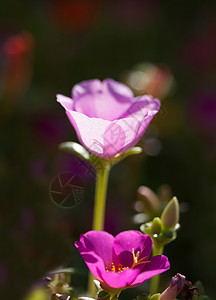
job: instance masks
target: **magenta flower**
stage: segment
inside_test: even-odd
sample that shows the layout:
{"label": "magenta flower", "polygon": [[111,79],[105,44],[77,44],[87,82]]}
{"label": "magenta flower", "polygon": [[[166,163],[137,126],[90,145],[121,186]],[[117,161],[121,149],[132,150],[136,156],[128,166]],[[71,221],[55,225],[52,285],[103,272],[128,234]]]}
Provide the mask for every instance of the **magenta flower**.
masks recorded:
{"label": "magenta flower", "polygon": [[91,272],[101,284],[101,287],[105,290],[113,292],[117,292],[127,288],[136,287],[152,277],[169,269],[170,265],[167,257],[160,255],[149,258],[152,250],[152,239],[147,235],[145,235],[138,231],[130,231],[125,231],[120,233],[115,237],[108,233],[103,231],[90,231],[80,236],[80,241],[75,242],[75,244]]}
{"label": "magenta flower", "polygon": [[106,79],[102,82],[97,79],[84,81],[74,86],[72,90],[72,99],[61,95],[57,95],[57,100],[65,108],[67,116],[75,129],[81,144],[94,154],[103,158],[109,158],[113,157],[118,153],[122,152],[135,145],[139,140],[145,131],[148,125],[159,109],[160,105],[160,100],[151,98],[152,96],[147,95],[134,98],[131,90],[123,84],[110,79]]}

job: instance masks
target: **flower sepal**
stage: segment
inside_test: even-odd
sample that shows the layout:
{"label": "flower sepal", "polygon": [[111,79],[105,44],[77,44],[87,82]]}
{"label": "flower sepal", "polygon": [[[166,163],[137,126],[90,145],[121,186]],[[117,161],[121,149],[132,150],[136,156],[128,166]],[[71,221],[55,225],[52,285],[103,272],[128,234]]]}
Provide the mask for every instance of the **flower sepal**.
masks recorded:
{"label": "flower sepal", "polygon": [[113,157],[104,159],[93,154],[80,144],[75,142],[70,141],[66,141],[68,142],[61,143],[58,148],[68,153],[70,153],[74,154],[80,158],[84,160],[89,162],[96,170],[100,169],[109,168],[113,165],[119,162],[127,157],[132,155],[139,154],[143,151],[141,147],[133,147],[123,152],[117,154]]}
{"label": "flower sepal", "polygon": [[96,299],[102,299],[106,298],[104,299],[109,299],[109,292],[103,290],[101,286],[100,281],[96,280],[93,280],[94,284],[96,288]]}
{"label": "flower sepal", "polygon": [[59,145],[59,149],[60,149],[66,152],[75,154],[77,156],[87,161],[91,160],[90,159],[90,156],[88,151],[83,146],[78,143],[69,141],[62,143]]}
{"label": "flower sepal", "polygon": [[113,289],[112,293],[111,290],[109,291],[102,288],[101,285],[100,281],[96,280],[94,280],[94,284],[96,288],[97,292],[96,290],[96,299],[102,299],[117,300],[119,295],[120,295],[121,291],[122,290],[118,290],[118,291]]}
{"label": "flower sepal", "polygon": [[109,158],[102,158],[95,155],[90,152],[89,153],[89,161],[97,170],[103,168],[109,168],[114,165],[121,161],[129,156],[139,154],[142,152],[142,148],[140,147],[133,147],[123,152],[121,152],[117,154],[113,157]]}
{"label": "flower sepal", "polygon": [[113,163],[111,164],[114,164],[124,159],[129,156],[142,153],[142,151],[143,151],[141,147],[133,147],[123,152],[117,154],[111,159],[109,160]]}

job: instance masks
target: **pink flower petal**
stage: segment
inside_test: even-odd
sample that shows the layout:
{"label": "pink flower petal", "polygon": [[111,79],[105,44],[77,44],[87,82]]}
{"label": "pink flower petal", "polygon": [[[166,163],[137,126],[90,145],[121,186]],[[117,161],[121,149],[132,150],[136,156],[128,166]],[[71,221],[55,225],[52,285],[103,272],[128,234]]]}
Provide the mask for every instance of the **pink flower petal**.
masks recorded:
{"label": "pink flower petal", "polygon": [[95,100],[100,97],[101,85],[101,81],[97,79],[92,79],[94,80],[84,81],[75,85],[72,90],[72,98],[74,99],[75,105],[75,111],[80,112],[89,117],[97,117],[97,112],[96,105],[97,101]]}
{"label": "pink flower petal", "polygon": [[137,111],[128,117],[111,122],[109,121],[98,118],[90,118],[85,115],[81,113],[69,110],[70,111],[66,111],[68,117],[70,121],[74,127],[78,136],[79,140],[89,151],[98,156],[105,158],[110,158],[114,156],[118,153],[122,152],[131,147],[135,145],[139,140],[143,134],[152,119],[157,112],[156,110],[149,111],[140,103],[141,107],[139,111]]}
{"label": "pink flower petal", "polygon": [[117,263],[116,264],[120,263],[124,266],[126,266],[131,267],[133,263],[133,249],[134,249],[135,256],[139,250],[140,254],[139,259],[146,257],[145,261],[147,261],[151,253],[152,249],[152,240],[148,235],[144,235],[144,234],[138,231],[131,230],[129,231],[125,231],[120,233],[115,237],[113,247],[113,261]]}
{"label": "pink flower petal", "polygon": [[122,148],[123,150],[125,143],[126,139],[126,135],[125,132],[121,126],[115,122],[112,122],[106,127],[103,139],[103,156],[108,158],[111,157],[115,156],[119,151],[120,153]]}
{"label": "pink flower petal", "polygon": [[111,262],[112,256],[112,249],[114,238],[112,235],[106,232],[100,231],[90,231],[80,237],[80,241],[75,242],[75,245],[79,251],[93,275],[99,280],[101,280],[101,278],[98,273],[96,269],[102,270],[106,272],[105,266],[109,264]]}
{"label": "pink flower petal", "polygon": [[74,108],[74,101],[70,98],[60,94],[57,94],[56,97],[57,97],[57,101],[66,109],[64,110],[73,110]]}
{"label": "pink flower petal", "polygon": [[101,157],[104,157],[104,152],[103,137],[107,127],[108,126],[110,125],[110,121],[105,120],[98,118],[90,118],[83,114],[78,112],[72,111],[66,111],[66,113],[71,123],[74,127],[76,131],[79,140],[87,149],[88,150],[94,154]]}
{"label": "pink flower petal", "polygon": [[119,273],[111,271],[107,272],[99,272],[102,270],[97,270],[98,274],[100,275],[107,286],[112,288],[115,289],[120,289],[128,287],[130,287],[131,283],[135,282],[134,281],[137,277],[139,273],[139,270],[135,269],[126,269]]}
{"label": "pink flower petal", "polygon": [[158,111],[160,107],[160,100],[152,98],[152,96],[143,96],[135,98],[135,101],[127,111],[120,119],[115,122],[122,127],[126,135],[126,139],[125,144],[121,151],[124,151],[129,148],[133,146],[137,143],[144,133],[148,126],[150,122]]}
{"label": "pink flower petal", "polygon": [[84,114],[89,117],[99,117],[105,120],[114,120],[118,118],[131,106],[133,94],[131,90],[127,87],[121,83],[115,81],[111,79],[106,79],[102,82],[97,79],[92,79],[94,80],[84,81],[74,86],[72,90],[72,97],[75,102],[75,110]]}
{"label": "pink flower petal", "polygon": [[[119,125],[125,133],[125,138],[126,136],[125,142],[123,147],[119,149],[116,148],[115,154],[116,153],[122,152],[137,144],[137,143],[140,139],[144,133],[148,126],[150,122],[153,118],[156,113],[156,112],[151,114],[143,116],[142,120],[133,118],[134,117],[129,117],[122,119],[116,121],[115,124]],[[115,145],[112,146],[115,147]]]}
{"label": "pink flower petal", "polygon": [[111,261],[112,257],[112,250],[114,239],[114,237],[110,234],[104,231],[94,231],[92,230],[84,234],[85,244],[87,248],[92,247],[94,248],[92,248],[95,252],[98,255],[104,260],[105,264]]}
{"label": "pink flower petal", "polygon": [[133,116],[136,119],[141,119],[147,114],[152,111],[152,112],[156,111],[157,113],[160,108],[160,102],[158,99],[154,98],[150,95],[142,95],[144,96],[135,97],[132,102],[130,107],[125,112],[121,117],[121,118],[125,118],[129,116]]}
{"label": "pink flower petal", "polygon": [[131,104],[131,100],[133,97],[133,92],[125,85],[112,79],[108,78],[103,81],[103,84],[106,90],[109,91],[110,94],[122,104],[127,103]]}
{"label": "pink flower petal", "polygon": [[154,276],[158,274],[162,273],[166,271],[170,268],[170,264],[167,257],[163,255],[159,255],[151,258],[150,263],[145,264],[142,269],[140,273],[134,281],[131,286],[132,287],[137,286],[143,283]]}

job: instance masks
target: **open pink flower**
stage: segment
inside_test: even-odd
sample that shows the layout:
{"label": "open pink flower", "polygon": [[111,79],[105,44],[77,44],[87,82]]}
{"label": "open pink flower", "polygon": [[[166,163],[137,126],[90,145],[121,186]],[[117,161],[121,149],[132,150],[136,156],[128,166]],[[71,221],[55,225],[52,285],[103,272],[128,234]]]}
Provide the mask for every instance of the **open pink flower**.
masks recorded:
{"label": "open pink flower", "polygon": [[154,276],[168,270],[170,266],[168,259],[162,255],[155,256],[149,259],[152,248],[152,239],[147,235],[145,235],[138,231],[125,231],[120,233],[115,237],[108,233],[103,231],[90,231],[80,236],[80,241],[75,242],[75,244],[91,272],[101,283],[101,287],[110,292],[123,290],[123,289],[137,286]]}
{"label": "open pink flower", "polygon": [[159,109],[161,102],[157,99],[153,99],[151,95],[146,95],[134,98],[131,90],[123,84],[110,79],[106,79],[102,82],[97,79],[84,81],[74,86],[72,90],[72,99],[62,95],[57,95],[57,100],[65,108],[67,116],[74,127],[78,136],[79,140],[89,151],[98,156],[105,158],[109,158],[113,157],[118,153],[122,152],[135,145],[139,140],[145,131],[148,125]]}

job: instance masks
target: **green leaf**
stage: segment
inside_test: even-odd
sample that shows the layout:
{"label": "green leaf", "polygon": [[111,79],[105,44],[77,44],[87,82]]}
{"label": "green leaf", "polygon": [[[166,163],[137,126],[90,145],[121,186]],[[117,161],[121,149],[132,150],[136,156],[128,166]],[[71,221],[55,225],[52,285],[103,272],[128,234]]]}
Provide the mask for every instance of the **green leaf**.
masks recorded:
{"label": "green leaf", "polygon": [[89,152],[81,145],[75,142],[71,142],[69,141],[67,142],[61,143],[59,146],[60,149],[66,152],[75,154],[76,155],[83,159],[87,160],[87,162],[90,158]]}

